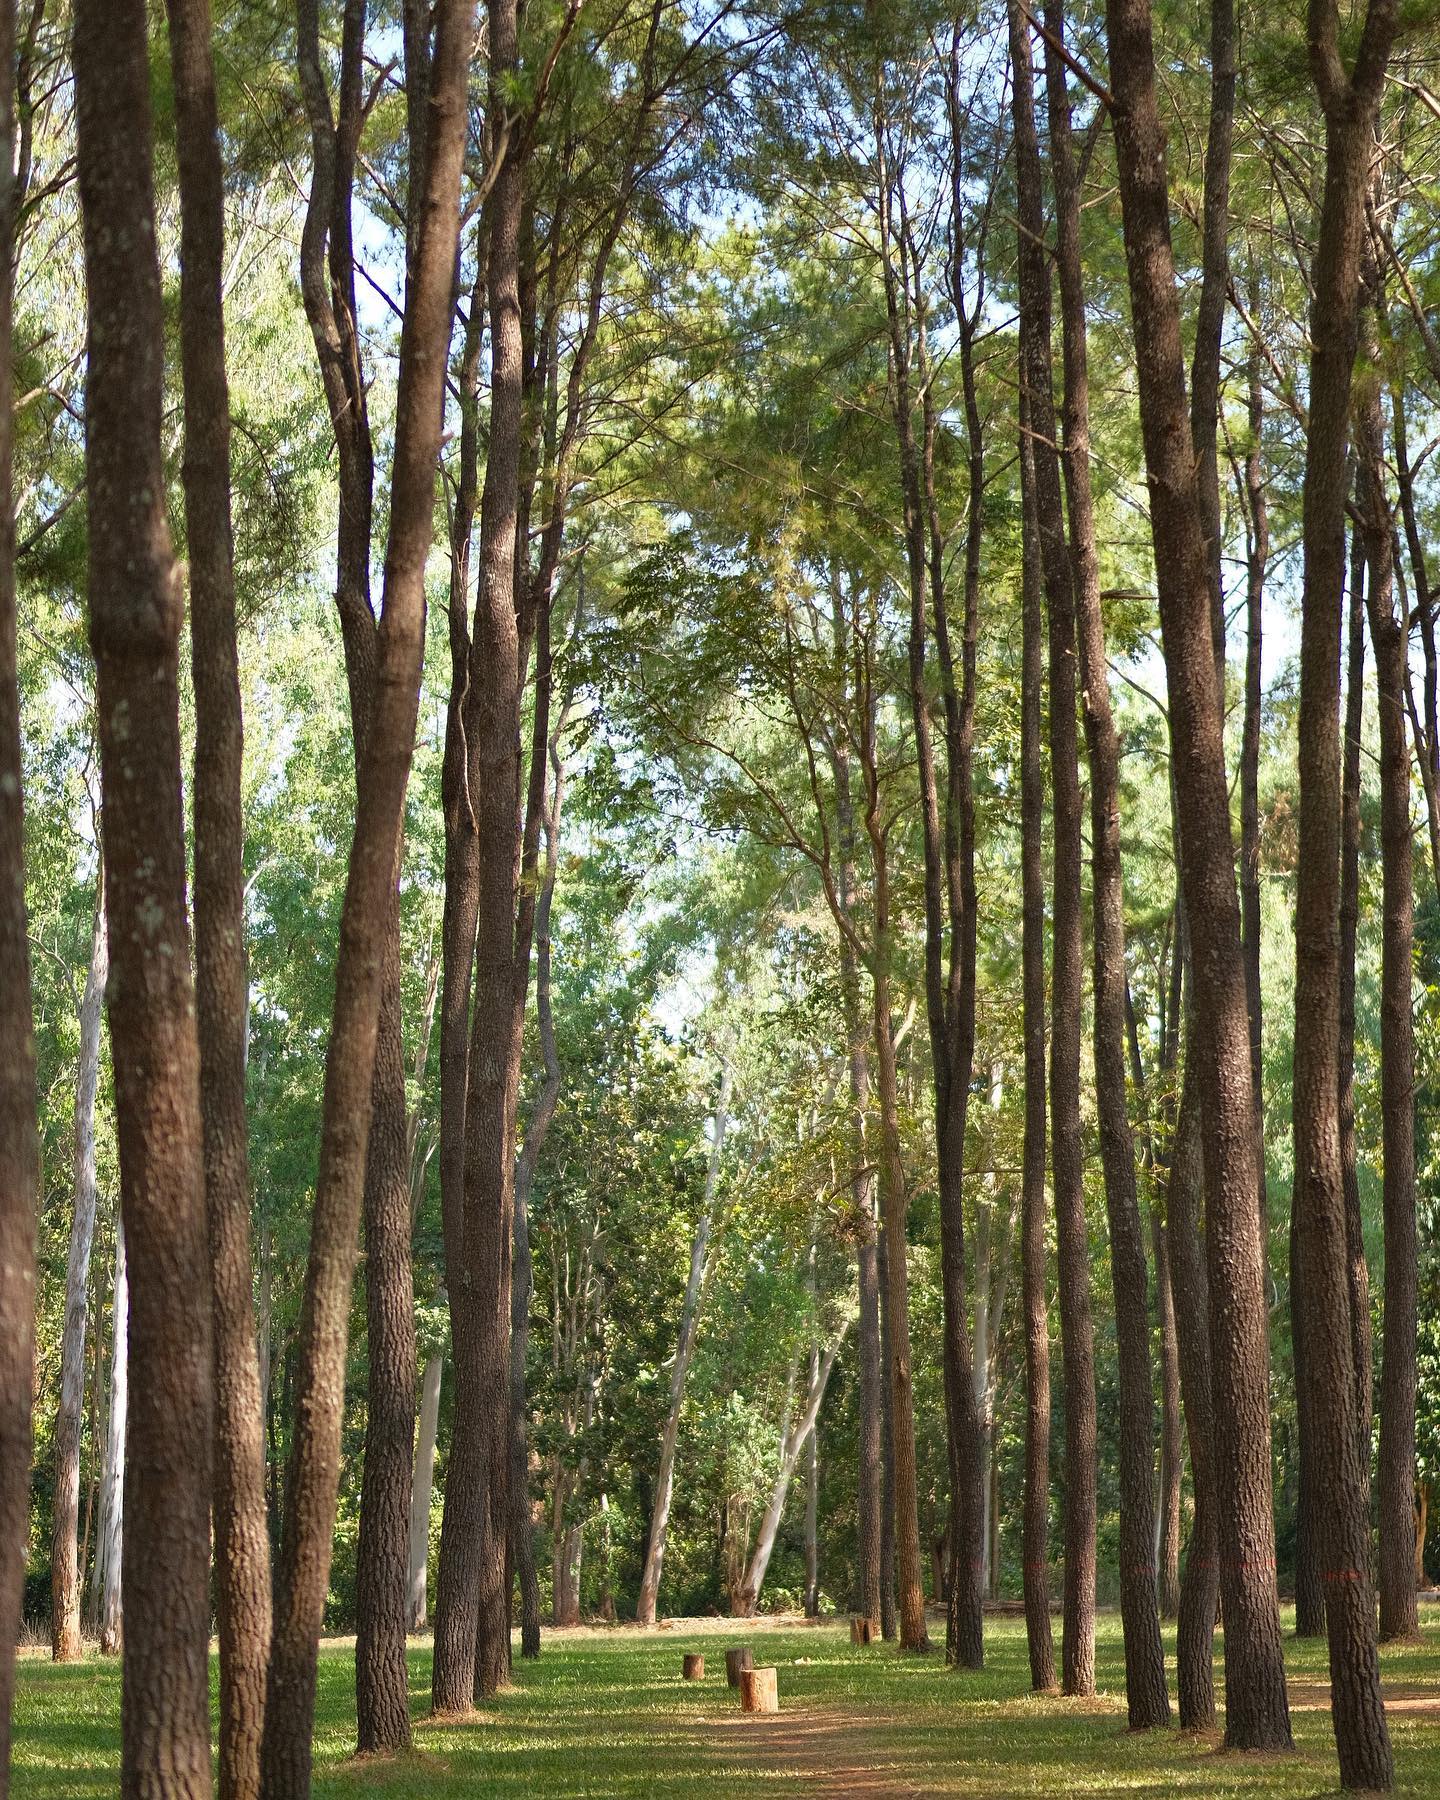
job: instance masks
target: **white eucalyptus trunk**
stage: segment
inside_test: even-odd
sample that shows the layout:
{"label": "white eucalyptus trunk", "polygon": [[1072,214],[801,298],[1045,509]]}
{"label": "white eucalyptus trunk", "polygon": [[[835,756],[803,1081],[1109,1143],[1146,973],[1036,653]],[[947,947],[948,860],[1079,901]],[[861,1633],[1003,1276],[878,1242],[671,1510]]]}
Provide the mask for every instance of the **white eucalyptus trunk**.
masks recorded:
{"label": "white eucalyptus trunk", "polygon": [[423,1373],[410,1515],[407,1609],[409,1630],[422,1631],[426,1625],[429,1533],[443,1368],[443,1356],[436,1354],[427,1359]]}
{"label": "white eucalyptus trunk", "polygon": [[81,1655],[81,1571],[78,1560],[78,1526],[89,1277],[97,1204],[95,1131],[101,1048],[101,1026],[108,960],[102,893],[98,890],[88,967],[79,1016],[79,1041],[74,1118],[73,1188],[74,1202],[68,1250],[65,1317],[62,1342],[60,1406],[56,1429],[56,1474],[52,1537],[52,1650],[55,1661],[72,1661]]}
{"label": "white eucalyptus trunk", "polygon": [[117,1654],[122,1646],[122,1594],[121,1587],[125,1448],[128,1399],[128,1285],[124,1231],[117,1209],[115,1267],[112,1312],[112,1350],[110,1402],[97,1550],[97,1570],[100,1581],[99,1640],[102,1653]]}

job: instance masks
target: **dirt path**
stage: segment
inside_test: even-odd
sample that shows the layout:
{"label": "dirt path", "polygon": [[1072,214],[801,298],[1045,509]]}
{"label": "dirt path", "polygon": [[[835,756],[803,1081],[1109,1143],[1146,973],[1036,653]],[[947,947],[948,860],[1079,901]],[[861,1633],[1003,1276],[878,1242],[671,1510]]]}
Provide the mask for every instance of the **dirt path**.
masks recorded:
{"label": "dirt path", "polygon": [[879,1749],[870,1735],[871,1718],[839,1708],[798,1703],[773,1716],[732,1714],[715,1721],[716,1739],[734,1759],[758,1771],[783,1775],[794,1792],[813,1800],[842,1800],[846,1796],[866,1796],[873,1800],[909,1800],[934,1792],[932,1784],[919,1785],[903,1761],[897,1761],[893,1751]]}

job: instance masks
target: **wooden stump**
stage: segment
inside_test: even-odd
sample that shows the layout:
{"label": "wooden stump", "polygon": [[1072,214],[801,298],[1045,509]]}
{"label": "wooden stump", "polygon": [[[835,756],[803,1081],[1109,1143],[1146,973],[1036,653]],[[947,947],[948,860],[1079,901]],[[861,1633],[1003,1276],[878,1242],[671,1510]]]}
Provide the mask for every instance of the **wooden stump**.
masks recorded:
{"label": "wooden stump", "polygon": [[742,1671],[740,1679],[740,1694],[742,1711],[749,1713],[778,1713],[777,1669],[773,1667],[758,1668],[750,1667]]}
{"label": "wooden stump", "polygon": [[855,1645],[867,1645],[881,1636],[877,1621],[866,1617],[852,1616],[850,1623],[851,1643]]}
{"label": "wooden stump", "polygon": [[705,1664],[703,1654],[695,1653],[686,1653],[683,1657],[683,1678],[688,1681],[703,1680],[705,1673]]}
{"label": "wooden stump", "polygon": [[753,1652],[749,1645],[727,1649],[725,1653],[727,1684],[733,1688],[740,1686],[742,1672],[753,1668]]}

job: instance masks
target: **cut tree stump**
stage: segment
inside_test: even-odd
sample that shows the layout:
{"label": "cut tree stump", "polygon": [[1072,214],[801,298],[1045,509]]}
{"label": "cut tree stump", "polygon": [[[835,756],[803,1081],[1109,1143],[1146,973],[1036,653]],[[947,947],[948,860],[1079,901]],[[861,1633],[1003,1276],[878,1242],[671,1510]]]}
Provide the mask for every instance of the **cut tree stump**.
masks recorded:
{"label": "cut tree stump", "polygon": [[704,1679],[705,1669],[704,1654],[692,1653],[685,1653],[683,1659],[683,1678],[688,1681]]}
{"label": "cut tree stump", "polygon": [[777,1669],[773,1667],[757,1668],[750,1667],[742,1671],[740,1681],[740,1694],[742,1711],[749,1713],[778,1713]]}
{"label": "cut tree stump", "polygon": [[753,1668],[753,1652],[749,1645],[727,1649],[725,1653],[727,1684],[732,1688],[740,1686],[742,1672]]}
{"label": "cut tree stump", "polygon": [[855,1645],[865,1645],[877,1640],[881,1635],[878,1622],[871,1618],[856,1616],[852,1616],[850,1623],[851,1642]]}

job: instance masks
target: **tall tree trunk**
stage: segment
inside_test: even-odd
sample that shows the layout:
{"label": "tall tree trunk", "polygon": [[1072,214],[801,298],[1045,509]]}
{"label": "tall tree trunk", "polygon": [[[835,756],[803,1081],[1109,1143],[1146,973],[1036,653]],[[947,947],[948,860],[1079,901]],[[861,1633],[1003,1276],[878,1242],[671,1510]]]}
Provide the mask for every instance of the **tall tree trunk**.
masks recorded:
{"label": "tall tree trunk", "polygon": [[1242,741],[1239,774],[1241,826],[1239,884],[1250,1037],[1252,1083],[1255,1103],[1262,1234],[1268,1227],[1262,1088],[1261,909],[1259,806],[1259,774],[1261,729],[1263,600],[1269,552],[1268,506],[1262,463],[1263,393],[1260,346],[1252,341],[1248,370],[1248,420],[1250,435],[1243,480],[1247,534],[1246,651]]}
{"label": "tall tree trunk", "polygon": [[265,1507],[263,1423],[253,1302],[245,1080],[249,1000],[244,915],[243,729],[237,646],[230,485],[230,417],[223,328],[224,186],[213,62],[210,0],[167,0],[175,107],[181,225],[181,346],[183,383],[185,527],[190,570],[192,671],[195,697],[195,944],[203,1141],[215,1360],[214,1519],[217,1615],[220,1655],[219,1785],[223,1800],[258,1800],[271,1612],[269,1545]]}
{"label": "tall tree trunk", "polygon": [[195,1002],[190,959],[180,761],[178,646],[184,601],[166,515],[162,446],[164,322],[155,240],[148,31],[143,4],[84,0],[76,7],[74,41],[78,169],[87,285],[86,470],[88,502],[88,590],[100,747],[107,927],[111,958],[108,994],[123,1214],[133,1263],[129,1341],[136,1379],[126,1452],[127,1519],[123,1574],[127,1640],[122,1681],[122,1794],[209,1795],[211,1788],[208,1674],[212,1368]]}
{"label": "tall tree trunk", "polygon": [[40,1168],[36,1103],[35,1059],[24,879],[23,765],[19,720],[13,490],[13,374],[12,337],[17,186],[14,178],[16,9],[13,0],[0,2],[0,1547],[0,1794],[8,1792],[14,1660],[22,1616],[32,1440],[31,1413],[34,1376],[36,1228]]}
{"label": "tall tree trunk", "polygon": [[382,980],[364,1181],[364,1217],[367,1354],[366,1426],[357,1553],[356,1691],[358,1748],[362,1753],[405,1749],[411,1743],[406,1646],[416,1375],[409,1157],[403,1041],[398,890],[388,892]]}
{"label": "tall tree trunk", "polygon": [[[819,1619],[819,1457],[817,1420],[806,1441],[805,1452],[806,1487],[804,1525],[805,1580],[804,1591],[804,1614],[807,1619]],[[810,1382],[813,1388],[818,1377],[820,1352],[818,1344],[812,1345],[810,1361]]]}
{"label": "tall tree trunk", "polygon": [[879,1186],[877,1182],[877,1211],[876,1266],[879,1306],[881,1424],[879,1577],[880,1581],[880,1617],[883,1642],[896,1641],[899,1631],[896,1602],[896,1564],[895,1449],[893,1425],[890,1289],[888,1275],[888,1240],[880,1213]]}
{"label": "tall tree trunk", "polygon": [[702,1207],[691,1248],[690,1263],[671,1373],[669,1403],[662,1435],[654,1491],[654,1501],[636,1611],[636,1622],[647,1627],[655,1624],[673,1491],[675,1460],[685,1387],[696,1341],[700,1308],[715,1218],[719,1170],[727,1126],[732,1074],[728,1060],[722,1065]]}
{"label": "tall tree trunk", "polygon": [[[852,1200],[857,1248],[857,1353],[859,1366],[857,1527],[855,1597],[860,1616],[876,1621],[882,1620],[883,1446],[884,1420],[881,1310],[875,1174],[866,1143],[871,1107],[869,1032],[862,1005],[858,959],[845,929],[838,936],[851,1110]],[[836,732],[831,748],[839,861],[836,888],[840,911],[849,922],[855,888],[855,826],[849,750],[844,734]],[[832,583],[832,618],[836,677],[847,706],[851,700],[844,610],[838,583]]]}
{"label": "tall tree trunk", "polygon": [[[1160,1338],[1162,1411],[1159,1495],[1155,1532],[1155,1547],[1161,1618],[1174,1618],[1178,1613],[1180,1589],[1179,1566],[1183,1448],[1178,1342],[1168,1233],[1163,1213],[1171,1144],[1157,1141],[1156,1122],[1150,1112],[1137,1022],[1128,981],[1125,985],[1124,1005],[1132,1075],[1143,1127],[1143,1158],[1149,1180],[1151,1240],[1155,1271],[1156,1312]],[[1165,1007],[1179,1005],[1178,975],[1182,961],[1177,955],[1171,958],[1171,995],[1161,997],[1160,1066],[1163,1073],[1174,1076]],[[1166,1127],[1171,1104],[1166,1098],[1159,1123]]]}
{"label": "tall tree trunk", "polygon": [[[478,1523],[475,1512],[482,1402],[476,1377],[478,1317],[467,1260],[465,1187],[470,1017],[480,890],[479,823],[474,802],[480,791],[479,693],[471,684],[472,643],[469,622],[469,581],[473,527],[479,492],[479,389],[486,292],[483,226],[457,377],[460,415],[460,458],[451,526],[448,626],[451,672],[441,790],[445,840],[440,1015],[440,1124],[439,1167],[444,1255],[455,1373],[453,1420],[438,1563],[432,1706],[435,1712],[462,1712],[470,1705],[478,1614]],[[462,1361],[468,1370],[463,1383],[457,1377]]]}
{"label": "tall tree trunk", "polygon": [[928,1652],[918,1524],[918,1484],[913,1405],[912,1361],[909,1322],[906,1222],[907,1199],[900,1141],[898,1083],[890,1001],[888,926],[879,923],[889,904],[878,893],[888,880],[878,865],[884,849],[877,844],[877,944],[873,986],[873,1018],[880,1128],[880,1188],[885,1244],[885,1273],[889,1339],[887,1362],[893,1466],[893,1522],[900,1649]]}
{"label": "tall tree trunk", "polygon": [[[357,774],[357,809],[341,923],[311,1243],[300,1325],[295,1406],[312,1428],[297,1439],[291,1469],[277,1595],[263,1757],[264,1790],[276,1800],[308,1792],[318,1639],[327,1587],[337,1488],[348,1314],[365,1177],[366,1141],[356,1122],[369,1118],[397,849],[414,740],[424,642],[424,568],[432,536],[435,472],[440,443],[473,21],[472,0],[446,0],[437,8],[422,221],[401,336],[388,544],[374,696]],[[404,1535],[400,1567],[403,1628]]]}
{"label": "tall tree trunk", "polygon": [[1259,1225],[1248,1017],[1211,608],[1211,574],[1195,479],[1172,248],[1164,133],[1158,110],[1149,0],[1107,0],[1106,14],[1116,147],[1136,348],[1139,393],[1170,707],[1186,918],[1194,949],[1196,1035],[1189,1075],[1198,1082],[1205,1143],[1206,1220],[1218,1537],[1227,1549],[1221,1580],[1226,1630],[1227,1744],[1245,1748],[1288,1748],[1291,1740],[1275,1585],[1268,1382],[1268,1326]]}
{"label": "tall tree trunk", "polygon": [[[1359,894],[1361,763],[1364,699],[1364,632],[1366,557],[1362,535],[1352,533],[1346,640],[1346,697],[1343,746],[1339,926],[1340,947],[1339,1110],[1342,1180],[1344,1185],[1351,1330],[1354,1347],[1358,1436],[1366,1469],[1369,1461],[1369,1422],[1372,1414],[1369,1294],[1359,1200],[1354,1091],[1355,981]],[[1325,1504],[1323,1484],[1318,1473],[1312,1397],[1306,1362],[1306,1312],[1301,1251],[1301,1227],[1298,1185],[1292,1192],[1289,1238],[1291,1339],[1296,1395],[1298,1462],[1295,1561],[1296,1637],[1319,1637],[1326,1629],[1325,1593],[1321,1574],[1320,1516]]]}
{"label": "tall tree trunk", "polygon": [[409,1526],[408,1623],[411,1632],[423,1631],[427,1620],[429,1537],[430,1518],[444,1357],[438,1353],[427,1358],[422,1377]]}
{"label": "tall tree trunk", "polygon": [[1175,1295],[1180,1373],[1190,1451],[1194,1508],[1177,1620],[1177,1668],[1180,1725],[1185,1730],[1209,1730],[1215,1723],[1213,1641],[1220,1590],[1218,1512],[1214,1458],[1214,1409],[1209,1332],[1209,1286],[1200,1229],[1201,1207],[1206,1182],[1202,1136],[1203,1123],[1198,1084],[1190,1078],[1191,1056],[1187,1051],[1187,1076],[1176,1126],[1168,1185],[1169,1249]]}
{"label": "tall tree trunk", "polygon": [[1342,748],[1339,904],[1339,1098],[1340,1159],[1345,1218],[1346,1262],[1354,1371],[1357,1447],[1368,1500],[1373,1410],[1373,1359],[1368,1266],[1365,1253],[1359,1186],[1354,1080],[1356,965],[1359,913],[1363,712],[1364,700],[1364,595],[1369,568],[1364,532],[1352,532],[1344,739]]}
{"label": "tall tree trunk", "polygon": [[1151,1235],[1161,1353],[1161,1447],[1156,1542],[1160,1616],[1170,1620],[1178,1615],[1180,1588],[1181,1501],[1183,1448],[1178,1346],[1167,1228],[1158,1206],[1151,1204]]}
{"label": "tall tree trunk", "polygon": [[1367,1469],[1361,1461],[1339,1112],[1340,989],[1339,902],[1341,763],[1338,723],[1339,655],[1345,575],[1345,518],[1349,484],[1347,443],[1374,118],[1396,22],[1396,0],[1369,0],[1352,77],[1340,56],[1338,9],[1332,0],[1309,0],[1308,29],[1311,66],[1326,119],[1326,177],[1313,272],[1310,397],[1303,507],[1304,581],[1300,659],[1299,761],[1300,788],[1296,907],[1296,1017],[1307,1024],[1295,1037],[1293,1103],[1299,1242],[1306,1322],[1305,1367],[1317,1471],[1325,1496],[1320,1518],[1334,1725],[1343,1787],[1386,1791],[1393,1783],[1393,1760],[1380,1692],[1370,1567]]}
{"label": "tall tree trunk", "polygon": [[1166,1724],[1170,1716],[1154,1562],[1154,1407],[1148,1308],[1148,1280],[1126,1088],[1126,974],[1119,806],[1119,743],[1110,703],[1089,468],[1088,358],[1080,238],[1080,197],[1071,136],[1067,77],[1056,47],[1064,42],[1063,0],[1048,0],[1046,74],[1057,226],[1064,365],[1063,433],[1078,646],[1091,790],[1091,820],[1095,1090],[1109,1229],[1120,1391],[1120,1588],[1129,1722],[1132,1730]]}
{"label": "tall tree trunk", "polygon": [[1034,446],[1022,390],[1020,428],[1020,455],[1023,516],[1021,730],[1021,835],[1023,1016],[1025,1098],[1021,1230],[1022,1290],[1026,1338],[1026,1414],[1022,1560],[1027,1639],[1032,1689],[1046,1693],[1056,1686],[1049,1598],[1049,1446],[1051,1421],[1049,1311],[1046,1281],[1046,1052],[1043,835],[1044,781],[1042,758],[1042,585],[1034,507]]}
{"label": "tall tree trunk", "polygon": [[522,889],[535,893],[533,907],[523,899],[516,932],[515,1045],[517,1087],[532,936],[536,967],[536,1013],[545,1074],[514,1167],[514,1280],[512,1289],[509,1382],[508,1480],[510,1496],[509,1557],[522,1594],[522,1655],[534,1659],[540,1652],[540,1612],[530,1495],[526,1382],[533,1276],[528,1207],[535,1171],[560,1096],[562,1077],[555,1040],[550,989],[551,945],[549,932],[557,869],[565,781],[559,746],[568,721],[573,691],[566,695],[553,730],[549,730],[550,652],[550,598],[547,590],[538,603],[536,698],[532,737],[532,761],[521,864]]}
{"label": "tall tree trunk", "polygon": [[77,1661],[81,1654],[81,1585],[83,1568],[77,1553],[81,1439],[90,1263],[97,1203],[95,1148],[96,1101],[100,1070],[102,1013],[108,968],[102,879],[97,890],[91,949],[80,1010],[74,1119],[73,1189],[74,1197],[67,1265],[65,1317],[61,1351],[61,1396],[55,1435],[56,1474],[52,1532],[52,1654],[55,1662]]}
{"label": "tall tree trunk", "polygon": [[1380,1636],[1388,1640],[1417,1638],[1419,1629],[1414,1570],[1415,1527],[1417,1272],[1414,1081],[1415,1069],[1412,1005],[1414,906],[1410,805],[1411,759],[1404,695],[1409,634],[1403,612],[1395,616],[1392,556],[1394,526],[1385,489],[1383,419],[1379,390],[1371,377],[1357,410],[1361,513],[1369,567],[1368,604],[1377,675],[1380,750],[1383,905],[1381,1020],[1385,1328],[1381,1388],[1378,1505]]}
{"label": "tall tree trunk", "polygon": [[520,706],[523,662],[515,603],[524,369],[519,277],[519,245],[526,181],[521,145],[507,138],[508,89],[517,68],[516,0],[490,0],[487,123],[493,153],[503,156],[487,206],[487,280],[491,344],[490,423],[480,522],[478,589],[469,678],[475,701],[476,784],[470,788],[479,864],[474,1006],[470,1032],[465,1110],[463,1271],[449,1286],[456,1320],[455,1415],[442,1535],[432,1702],[437,1712],[455,1712],[494,1692],[509,1676],[509,1619],[505,1574],[508,1533],[508,1407],[494,1407],[486,1396],[508,1394],[511,1261],[513,1240],[512,1067]]}
{"label": "tall tree trunk", "polygon": [[1211,85],[1202,200],[1202,274],[1191,369],[1190,424],[1195,463],[1195,487],[1207,552],[1211,633],[1220,699],[1223,704],[1226,659],[1222,567],[1223,536],[1217,444],[1220,403],[1221,356],[1229,278],[1228,246],[1229,198],[1236,79],[1235,16],[1233,0],[1210,0]]}
{"label": "tall tree trunk", "polygon": [[1019,0],[1009,0],[1009,36],[1013,81],[1018,204],[1021,376],[1034,452],[1036,519],[1048,616],[1049,724],[1053,805],[1053,889],[1050,1074],[1051,1142],[1064,1377],[1065,1428],[1063,1692],[1086,1696],[1094,1691],[1095,1557],[1097,1458],[1094,1359],[1079,1103],[1082,976],[1081,808],[1076,720],[1076,648],[1074,587],[1066,538],[1051,377],[1050,278],[1044,255],[1044,213],[1028,28]]}
{"label": "tall tree trunk", "polygon": [[96,1555],[99,1595],[97,1633],[102,1654],[119,1654],[123,1624],[122,1565],[124,1533],[124,1479],[128,1406],[128,1336],[129,1292],[123,1219],[117,1215],[112,1300],[112,1346],[107,1430]]}

